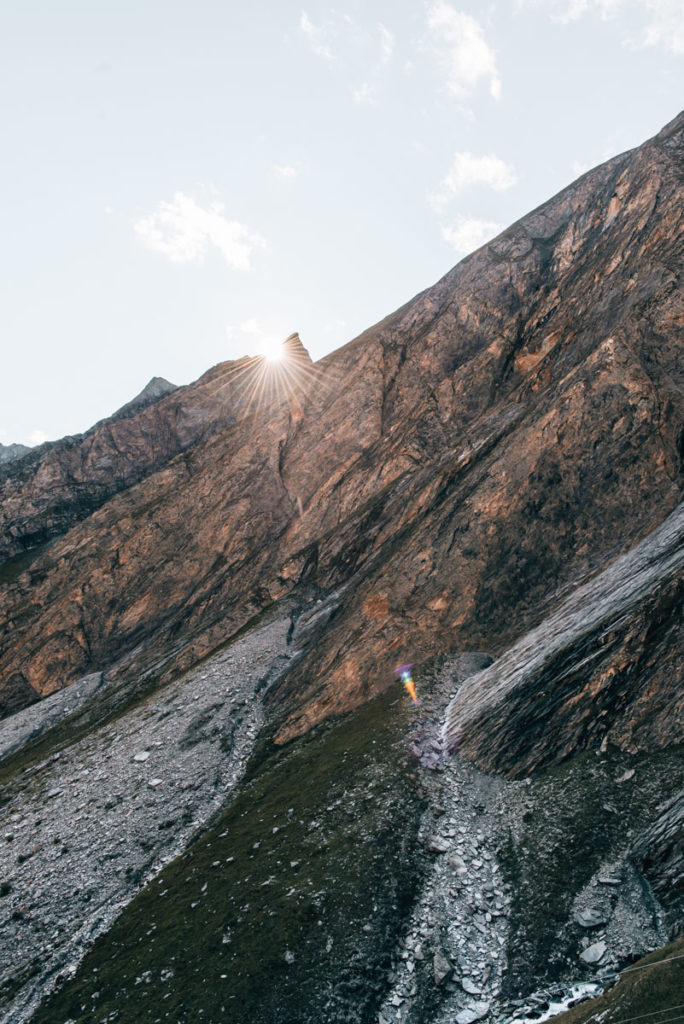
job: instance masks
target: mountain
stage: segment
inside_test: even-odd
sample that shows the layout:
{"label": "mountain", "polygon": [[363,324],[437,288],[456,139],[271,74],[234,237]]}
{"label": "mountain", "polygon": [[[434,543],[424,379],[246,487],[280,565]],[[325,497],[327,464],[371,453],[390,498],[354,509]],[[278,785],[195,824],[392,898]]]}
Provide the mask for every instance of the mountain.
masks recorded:
{"label": "mountain", "polygon": [[[575,980],[593,984],[671,938],[684,921],[681,848],[683,387],[681,258],[684,114],[650,141],[596,168],[452,269],[443,279],[338,351],[314,364],[296,333],[286,340],[280,362],[254,358],[220,364],[189,387],[156,386],[81,437],[56,442],[0,469],[0,779],[8,815],[3,912],[8,936],[0,994],[12,1021],[105,1020],[209,1020],[426,1022],[525,1019]],[[413,714],[402,702],[393,669],[412,662],[421,703]]]}
{"label": "mountain", "polygon": [[31,451],[31,447],[20,444],[16,444],[4,445],[0,443],[0,464],[8,462],[21,457]]}

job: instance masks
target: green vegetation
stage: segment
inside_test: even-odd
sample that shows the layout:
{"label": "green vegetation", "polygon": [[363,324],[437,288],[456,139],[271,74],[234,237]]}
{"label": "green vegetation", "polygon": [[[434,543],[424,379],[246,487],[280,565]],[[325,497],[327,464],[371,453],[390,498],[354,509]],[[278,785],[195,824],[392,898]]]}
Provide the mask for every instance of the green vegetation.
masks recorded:
{"label": "green vegetation", "polygon": [[323,726],[306,738],[264,757],[263,746],[235,800],[210,828],[133,901],[108,933],[97,942],[72,981],[43,1003],[33,1024],[54,1024],[55,1020],[92,1024],[103,1021],[132,1022],[291,1024],[312,1020],[350,1024],[373,1021],[394,946],[418,885],[417,827],[421,806],[404,748],[406,705],[395,695],[386,694],[336,724]]}

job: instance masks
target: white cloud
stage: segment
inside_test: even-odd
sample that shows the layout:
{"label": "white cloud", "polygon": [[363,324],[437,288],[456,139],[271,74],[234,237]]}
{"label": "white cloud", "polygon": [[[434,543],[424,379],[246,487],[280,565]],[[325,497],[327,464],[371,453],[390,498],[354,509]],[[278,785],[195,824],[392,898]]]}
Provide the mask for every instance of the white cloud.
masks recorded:
{"label": "white cloud", "polygon": [[441,225],[441,235],[459,255],[463,256],[473,251],[497,235],[503,229],[503,225],[496,222],[473,218],[459,217],[453,226]]}
{"label": "white cloud", "polygon": [[324,28],[314,25],[310,20],[306,12],[302,11],[300,18],[299,27],[301,31],[307,40],[313,52],[318,56],[328,61],[333,61],[335,58],[328,44],[327,37],[328,33]]}
{"label": "white cloud", "polygon": [[393,56],[395,44],[395,38],[393,33],[381,23],[378,23],[378,29],[380,36],[380,60],[381,64],[388,63]]}
{"label": "white cloud", "polygon": [[596,14],[605,22],[612,20],[616,21],[621,14],[629,15],[631,24],[635,18],[642,23],[635,36],[633,29],[629,35],[623,37],[623,43],[633,49],[657,46],[678,55],[684,55],[684,11],[681,0],[517,0],[518,7],[546,8],[553,20],[564,25],[575,21],[587,14]]}
{"label": "white cloud", "polygon": [[35,446],[40,445],[50,440],[49,435],[40,429],[34,429],[28,437],[25,443],[30,446]]}
{"label": "white cloud", "polygon": [[360,87],[353,92],[353,98],[356,103],[374,104],[376,101],[376,88],[374,84],[365,81]]}
{"label": "white cloud", "polygon": [[219,250],[230,267],[241,270],[249,270],[251,266],[251,255],[254,248],[265,245],[264,240],[244,224],[226,219],[222,203],[214,202],[202,207],[192,198],[178,191],[171,202],[161,201],[153,213],[135,223],[135,231],[141,241],[149,248],[160,253],[174,263],[201,262],[209,246],[213,246]]}
{"label": "white cloud", "polygon": [[640,38],[636,40],[630,39],[630,44],[639,47],[660,46],[677,55],[684,55],[684,9],[680,0],[642,0],[642,4],[645,8],[649,18]]}
{"label": "white cloud", "polygon": [[501,94],[501,80],[497,69],[495,52],[486,42],[482,28],[477,20],[465,12],[458,11],[444,0],[435,0],[428,12],[428,25],[434,41],[438,58],[446,73],[448,91],[460,99],[467,97],[474,89],[482,78],[489,80],[490,94],[497,100]]}
{"label": "white cloud", "polygon": [[441,209],[466,188],[472,185],[485,185],[496,191],[504,191],[515,185],[517,180],[513,167],[494,154],[478,156],[467,151],[454,154],[451,166],[441,185],[440,190],[428,199],[435,209]]}
{"label": "white cloud", "polygon": [[295,165],[289,164],[275,164],[272,169],[274,174],[279,178],[284,179],[291,179],[295,177],[299,174],[299,170]]}

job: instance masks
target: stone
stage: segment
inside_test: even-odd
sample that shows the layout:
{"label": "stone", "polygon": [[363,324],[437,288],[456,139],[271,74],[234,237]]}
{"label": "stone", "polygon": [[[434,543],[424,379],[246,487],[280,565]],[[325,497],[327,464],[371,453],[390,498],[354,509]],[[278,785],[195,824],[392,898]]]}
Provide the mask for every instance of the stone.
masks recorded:
{"label": "stone", "polygon": [[490,1003],[486,1001],[478,1001],[458,1013],[455,1018],[456,1024],[471,1024],[484,1018],[489,1014],[490,1007]]}
{"label": "stone", "polygon": [[443,854],[447,852],[449,848],[448,842],[440,837],[433,837],[428,842],[427,847],[430,852],[439,854]]}
{"label": "stone", "polygon": [[435,984],[439,986],[443,985],[451,976],[453,969],[451,964],[442,953],[438,952],[434,953],[433,962],[433,973]]}
{"label": "stone", "polygon": [[150,756],[150,752],[148,750],[144,750],[135,754],[133,760],[136,762],[144,763],[148,760]]}
{"label": "stone", "polygon": [[601,941],[588,946],[580,955],[580,959],[585,963],[591,965],[598,964],[605,954],[607,947],[605,942]]}
{"label": "stone", "polygon": [[482,994],[480,990],[469,978],[464,976],[461,980],[461,987],[467,994],[475,996]]}
{"label": "stone", "polygon": [[577,911],[574,915],[574,920],[582,927],[587,929],[597,927],[607,922],[608,916],[603,912],[595,908],[589,908]]}
{"label": "stone", "polygon": [[467,874],[467,867],[463,859],[456,854],[449,854],[448,861],[447,861],[450,867],[460,876]]}

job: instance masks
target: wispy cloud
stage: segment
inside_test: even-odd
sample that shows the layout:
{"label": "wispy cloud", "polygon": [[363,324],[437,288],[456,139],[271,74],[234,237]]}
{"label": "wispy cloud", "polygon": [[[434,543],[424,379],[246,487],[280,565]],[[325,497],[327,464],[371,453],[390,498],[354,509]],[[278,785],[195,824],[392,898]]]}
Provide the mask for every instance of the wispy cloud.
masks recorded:
{"label": "wispy cloud", "polygon": [[646,10],[648,17],[640,36],[627,39],[628,44],[638,48],[642,47],[659,46],[677,55],[684,55],[684,11],[680,0],[641,0],[641,4]]}
{"label": "wispy cloud", "polygon": [[292,164],[275,164],[272,168],[274,175],[279,178],[285,180],[290,180],[298,176],[299,172],[299,168]]}
{"label": "wispy cloud", "polygon": [[459,255],[463,256],[473,251],[497,235],[503,229],[503,225],[496,222],[475,218],[459,217],[453,225],[441,225],[441,235]]}
{"label": "wispy cloud", "polygon": [[139,240],[149,248],[162,254],[170,261],[176,263],[201,262],[210,246],[218,249],[231,269],[251,270],[251,256],[254,249],[265,245],[264,239],[247,226],[227,218],[222,203],[212,202],[203,206],[181,192],[177,192],[171,202],[161,201],[153,212],[136,223],[135,230]]}
{"label": "wispy cloud", "polygon": [[361,104],[376,104],[386,70],[393,58],[395,47],[395,36],[383,23],[378,23],[377,28],[379,39],[379,55],[370,69],[368,77],[352,94],[355,102]]}
{"label": "wispy cloud", "polygon": [[380,37],[380,62],[384,64],[388,63],[391,59],[393,55],[395,46],[395,38],[393,33],[385,26],[382,23],[378,23],[378,29]]}
{"label": "wispy cloud", "polygon": [[332,12],[325,20],[317,24],[312,22],[307,12],[303,11],[300,16],[299,29],[314,54],[346,73],[348,82],[360,81],[360,85],[351,88],[351,96],[356,104],[376,104],[383,80],[394,57],[396,42],[395,36],[391,29],[380,21],[371,26],[357,21],[349,15]]}
{"label": "wispy cloud", "polygon": [[376,90],[376,86],[371,82],[365,82],[359,87],[352,92],[354,102],[361,104],[373,104],[377,101]]}
{"label": "wispy cloud", "polygon": [[466,151],[454,153],[450,168],[442,182],[439,191],[429,197],[430,204],[436,209],[441,209],[466,188],[473,185],[485,185],[496,191],[505,191],[516,184],[517,178],[513,167],[494,154],[479,156]]}
{"label": "wispy cloud", "polygon": [[300,30],[307,40],[314,54],[328,61],[333,61],[335,57],[329,45],[329,32],[325,27],[313,25],[306,12],[302,11],[300,18],[299,25]]}
{"label": "wispy cloud", "polygon": [[[678,55],[684,55],[684,15],[681,0],[516,0],[519,8],[535,8],[547,10],[552,20],[564,25],[569,24],[588,14],[598,15],[604,22],[614,20],[618,29],[623,32],[623,44],[633,49],[657,46]],[[619,20],[619,15],[629,15],[630,26],[634,25],[634,20],[642,22],[638,28],[630,27],[628,32],[623,31],[623,24]]]}
{"label": "wispy cloud", "polygon": [[40,429],[34,429],[29,435],[24,443],[30,446],[38,446],[50,440],[49,435]]}
{"label": "wispy cloud", "polygon": [[489,93],[497,100],[501,94],[501,80],[498,72],[495,52],[486,41],[482,27],[474,17],[455,8],[443,0],[434,0],[428,11],[428,24],[437,56],[446,74],[447,90],[458,99],[464,99],[473,91],[481,79],[489,80]]}

